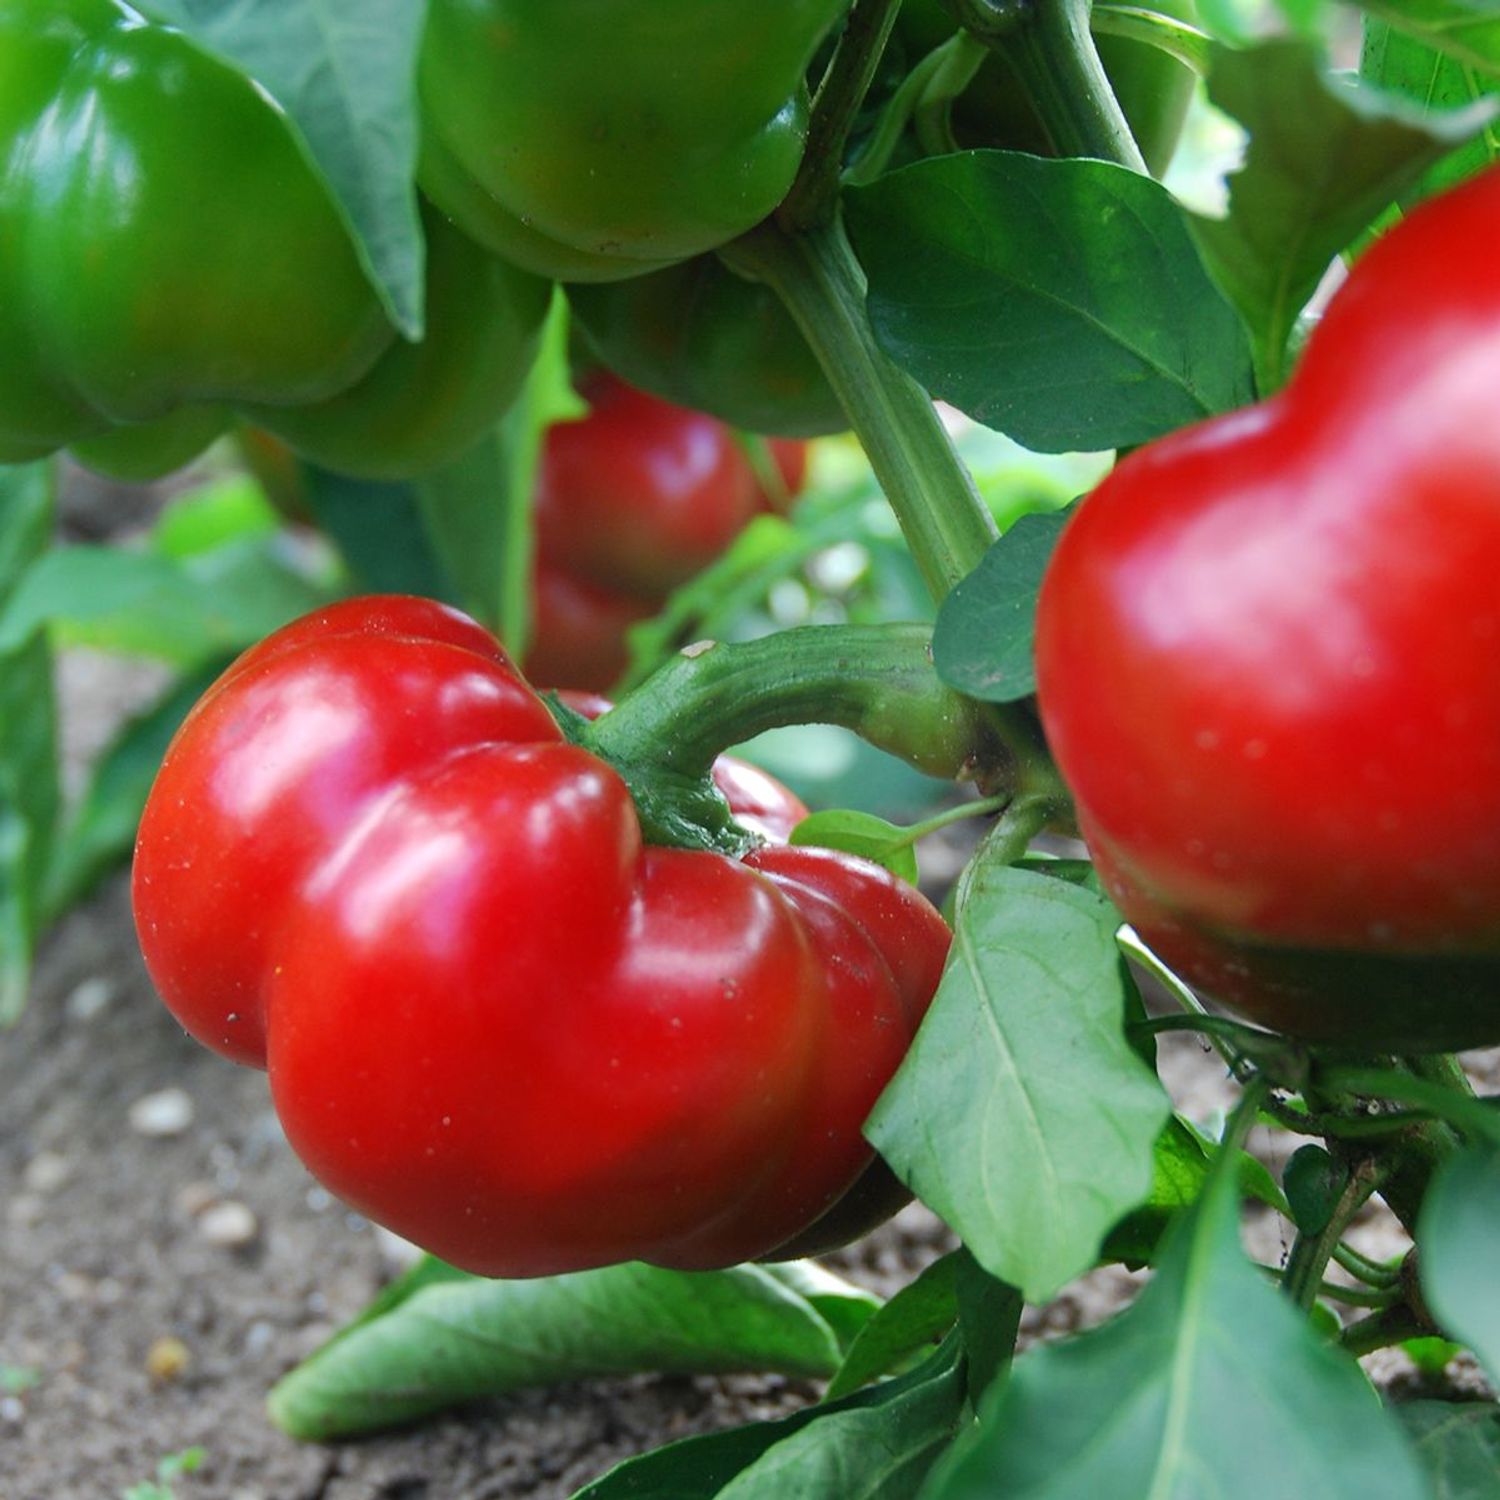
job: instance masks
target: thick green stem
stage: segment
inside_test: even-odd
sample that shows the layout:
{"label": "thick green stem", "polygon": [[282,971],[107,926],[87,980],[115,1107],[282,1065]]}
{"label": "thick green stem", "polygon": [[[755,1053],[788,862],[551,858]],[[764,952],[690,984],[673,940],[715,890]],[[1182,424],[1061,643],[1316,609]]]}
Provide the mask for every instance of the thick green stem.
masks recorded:
{"label": "thick green stem", "polygon": [[838,220],[796,235],[768,221],[719,252],[730,266],[770,286],[785,303],[821,364],[898,519],[925,582],[937,601],[973,569],[998,533],[926,392],[880,350],[866,314],[864,277]]}
{"label": "thick green stem", "polygon": [[1430,1335],[1433,1331],[1406,1304],[1401,1303],[1382,1310],[1349,1326],[1345,1329],[1340,1341],[1342,1347],[1356,1357],[1414,1338]]}
{"label": "thick green stem", "polygon": [[1213,41],[1209,34],[1186,22],[1144,8],[1105,1],[1092,6],[1091,31],[1094,36],[1115,36],[1155,47],[1180,61],[1201,77],[1207,77]]}
{"label": "thick green stem", "polygon": [[900,0],[856,0],[813,104],[807,143],[798,177],[781,208],[785,223],[803,228],[826,220],[834,215],[845,147],[851,126],[873,79],[900,6]]}
{"label": "thick green stem", "polygon": [[1382,1166],[1374,1158],[1365,1158],[1352,1165],[1348,1179],[1325,1224],[1315,1233],[1298,1232],[1283,1278],[1283,1289],[1295,1304],[1305,1309],[1310,1308],[1318,1295],[1326,1268],[1350,1221],[1380,1184],[1383,1174]]}
{"label": "thick green stem", "polygon": [[1091,34],[1089,0],[1037,0],[1018,25],[995,41],[1018,74],[1054,145],[1061,154],[1111,161],[1145,175],[1148,170],[1103,69]]}
{"label": "thick green stem", "polygon": [[966,778],[1003,755],[981,706],[947,688],[932,669],[929,628],[918,625],[802,627],[743,643],[713,644],[698,652],[675,657],[593,726],[586,738],[595,751],[616,764],[649,763],[681,777],[704,776],[719,753],[765,730],[790,724],[823,723],[845,727],[929,774],[948,779]]}

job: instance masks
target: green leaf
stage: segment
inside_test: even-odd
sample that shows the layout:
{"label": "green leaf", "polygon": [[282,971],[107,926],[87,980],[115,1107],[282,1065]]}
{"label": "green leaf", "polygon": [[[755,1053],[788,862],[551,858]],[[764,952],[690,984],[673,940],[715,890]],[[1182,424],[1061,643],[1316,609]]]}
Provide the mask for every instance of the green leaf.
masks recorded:
{"label": "green leaf", "polygon": [[58,838],[46,884],[45,914],[51,921],[88,894],[102,877],[130,856],[140,815],[172,735],[224,665],[221,659],[174,684],[154,705],[125,723],[94,768],[82,799]]}
{"label": "green leaf", "polygon": [[23,466],[0,466],[0,604],[4,604],[24,575],[46,550],[52,538],[53,518],[53,472],[50,464],[41,463]]}
{"label": "green leaf", "polygon": [[823,1317],[835,1334],[841,1351],[846,1351],[872,1317],[883,1305],[881,1299],[865,1289],[852,1285],[810,1259],[765,1264],[760,1268],[808,1303]]}
{"label": "green leaf", "polygon": [[1304,1235],[1317,1235],[1327,1226],[1348,1181],[1348,1166],[1334,1160],[1324,1148],[1315,1144],[1308,1144],[1298,1149],[1288,1162],[1283,1175],[1284,1186],[1293,1221]]}
{"label": "green leaf", "polygon": [[570,385],[567,356],[567,306],[561,292],[556,291],[542,337],[540,351],[519,397],[502,421],[467,454],[415,484],[419,509],[434,551],[456,586],[459,602],[482,623],[495,630],[513,656],[522,657],[530,627],[530,596],[533,543],[532,504],[537,463],[548,424],[577,415],[586,409]]}
{"label": "green leaf", "polygon": [[1031,872],[992,866],[976,869],[958,920],[952,955],[927,1019],[901,1068],[867,1123],[866,1134],[900,1177],[955,1229],[983,1267],[1037,1303],[1092,1266],[1111,1226],[1145,1199],[1152,1185],[1152,1145],[1170,1109],[1159,1083],[1126,1041],[1123,1024],[1127,982],[1113,937],[1120,918],[1107,903],[1087,890]]}
{"label": "green leaf", "polygon": [[1304,42],[1276,40],[1243,52],[1216,47],[1208,85],[1212,101],[1250,130],[1250,144],[1244,167],[1230,178],[1228,217],[1195,220],[1196,235],[1212,274],[1251,328],[1261,393],[1270,394],[1285,379],[1288,346],[1298,318],[1334,257],[1437,160],[1482,127],[1483,117],[1470,111],[1449,119],[1426,119],[1409,102],[1326,75],[1316,50]]}
{"label": "green leaf", "polygon": [[[736,1477],[751,1474],[762,1458],[778,1453],[795,1438],[817,1432],[799,1452],[807,1456],[811,1472],[819,1444],[857,1456],[860,1445],[878,1438],[881,1417],[888,1416],[907,1429],[921,1430],[935,1419],[939,1427],[952,1402],[954,1423],[961,1403],[961,1350],[957,1339],[950,1339],[923,1365],[908,1374],[824,1405],[815,1406],[782,1419],[689,1438],[624,1462],[575,1494],[573,1500],[704,1500],[722,1496]],[[778,1500],[793,1496],[846,1496],[842,1488],[823,1489],[782,1474],[770,1493]],[[889,1500],[902,1500],[913,1491],[888,1490]],[[739,1500],[756,1489],[734,1491]],[[858,1490],[848,1492],[867,1496],[881,1491]],[[882,1445],[876,1452],[880,1458],[890,1451]]]}
{"label": "green leaf", "polygon": [[[56,723],[51,654],[46,637],[34,628],[19,632],[0,647],[0,1026],[9,1025],[20,1015],[28,992],[33,945],[41,927],[42,891],[58,814]],[[0,466],[0,606],[9,605],[44,556],[52,535],[53,493],[51,465]]]}
{"label": "green leaf", "polygon": [[794,827],[789,838],[792,845],[814,845],[856,854],[882,866],[912,884],[918,883],[919,873],[916,852],[904,829],[877,816],[852,809],[831,809],[811,814]]}
{"label": "green leaf", "polygon": [[1491,0],[1361,0],[1363,8],[1430,46],[1492,78],[1500,78],[1500,11]]}
{"label": "green leaf", "polygon": [[1085,1496],[1127,1496],[1153,1500],[1259,1500],[1278,1491],[1328,1500],[1423,1500],[1427,1492],[1413,1455],[1355,1362],[1323,1339],[1244,1257],[1238,1239],[1238,1200],[1233,1174],[1220,1174],[1169,1236],[1156,1274],[1133,1306],[1101,1328],[1066,1342],[1041,1346],[1024,1356],[985,1404],[977,1433],[923,1492],[923,1500],[1076,1500]]}
{"label": "green leaf", "polygon": [[0,650],[14,646],[42,626],[51,626],[57,643],[151,656],[188,668],[244,648],[291,619],[326,602],[329,593],[293,571],[258,544],[241,544],[181,561],[154,553],[99,546],[62,547],[45,555],[30,569],[0,612]]}
{"label": "green leaf", "polygon": [[924,1351],[952,1328],[959,1314],[954,1270],[961,1252],[953,1251],[931,1264],[893,1297],[864,1325],[828,1386],[824,1397],[831,1402],[899,1368],[915,1354]]}
{"label": "green leaf", "polygon": [[958,1429],[966,1398],[962,1360],[954,1356],[948,1366],[941,1365],[933,1376],[899,1392],[877,1387],[878,1403],[841,1411],[825,1410],[815,1420],[774,1444],[718,1492],[719,1500],[783,1500],[790,1494],[857,1500],[909,1500]]}
{"label": "green leaf", "polygon": [[939,611],[933,638],[933,658],[940,677],[960,691],[988,702],[1011,702],[1035,693],[1034,630],[1037,598],[1046,567],[1071,512],[1063,511],[1023,516],[988,549],[977,568],[948,594]]}
{"label": "green leaf", "polygon": [[268,538],[278,530],[279,518],[258,482],[246,476],[236,474],[175,497],[162,512],[150,534],[151,548],[169,558],[184,559],[223,548],[233,543]]}
{"label": "green leaf", "polygon": [[416,61],[426,9],[423,0],[322,0],[316,5],[284,0],[228,5],[219,0],[143,0],[141,9],[180,28],[198,47],[255,79],[286,111],[295,136],[310,163],[327,181],[355,239],[356,248],[395,325],[407,338],[420,338],[423,327],[423,249],[412,182],[417,158]]}
{"label": "green leaf", "polygon": [[1208,1179],[1209,1157],[1196,1133],[1177,1115],[1172,1116],[1158,1136],[1153,1148],[1153,1173],[1151,1189],[1146,1201],[1112,1229],[1102,1248],[1101,1257],[1138,1267],[1151,1263],[1164,1234],[1178,1213],[1198,1200]]}
{"label": "green leaf", "polygon": [[[1378,20],[1366,16],[1359,74],[1372,84],[1410,99],[1426,113],[1462,109],[1484,100],[1493,100],[1500,89],[1500,80],[1444,54]],[[1493,120],[1469,142],[1446,155],[1422,175],[1417,183],[1399,196],[1403,208],[1452,185],[1500,159],[1500,125]]]}
{"label": "green leaf", "polygon": [[457,590],[437,557],[425,527],[413,485],[356,479],[309,465],[305,469],[307,504],[322,531],[334,542],[348,567],[358,591],[408,594],[457,602]]}
{"label": "green leaf", "polygon": [[0,1028],[14,1022],[25,1005],[33,946],[41,926],[41,901],[58,812],[56,722],[51,653],[45,635],[37,631],[18,644],[0,648]]}
{"label": "green leaf", "polygon": [[888,353],[936,395],[1036,451],[1096,450],[1142,443],[1187,423],[1243,404],[1251,398],[1250,360],[1242,326],[1206,274],[1182,210],[1157,182],[1104,161],[1038,158],[1010,152],[970,151],[937,157],[905,167],[846,195],[850,231],[869,278],[869,312],[877,337]]}
{"label": "green leaf", "polygon": [[960,1252],[954,1269],[960,1331],[966,1353],[966,1379],[970,1403],[976,1408],[988,1389],[1010,1366],[1025,1302],[1016,1290],[986,1273],[966,1250]]}
{"label": "green leaf", "polygon": [[829,1376],[841,1361],[840,1345],[831,1326],[810,1302],[764,1268],[747,1266],[719,1272],[687,1273],[629,1264],[536,1280],[504,1281],[431,1274],[383,1312],[347,1330],[279,1382],[269,1397],[270,1414],[279,1427],[296,1437],[325,1438],[386,1427],[469,1399],[586,1377],[649,1371],[712,1372],[771,1370],[800,1375]]}
{"label": "green leaf", "polygon": [[1391,1409],[1415,1441],[1417,1455],[1427,1473],[1432,1500],[1492,1500],[1500,1488],[1500,1406],[1486,1402],[1456,1403],[1432,1400],[1395,1405]]}
{"label": "green leaf", "polygon": [[1500,1379],[1500,1284],[1495,1275],[1496,1244],[1500,1244],[1500,1147],[1474,1144],[1448,1160],[1437,1173],[1424,1200],[1416,1236],[1422,1290],[1428,1305],[1445,1332],[1472,1349],[1493,1379]]}

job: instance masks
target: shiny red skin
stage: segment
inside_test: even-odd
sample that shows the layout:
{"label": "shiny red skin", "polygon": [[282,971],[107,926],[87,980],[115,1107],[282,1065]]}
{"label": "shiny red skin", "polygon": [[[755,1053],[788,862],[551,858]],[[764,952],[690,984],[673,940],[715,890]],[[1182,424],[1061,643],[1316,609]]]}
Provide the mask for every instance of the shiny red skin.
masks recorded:
{"label": "shiny red skin", "polygon": [[851,856],[767,847],[746,860],[643,845],[630,794],[612,768],[564,740],[549,714],[491,638],[466,618],[426,600],[351,600],[288,626],[236,662],[191,714],[170,748],[140,826],[133,891],[141,948],[162,996],[192,1034],[236,1061],[264,1065],[287,1137],[314,1174],[349,1204],[456,1265],[485,1275],[537,1276],[633,1259],[695,1269],[729,1264],[771,1252],[833,1210],[873,1160],[858,1128],[905,1053],[947,948],[948,930],[928,904],[885,872]]}
{"label": "shiny red skin", "polygon": [[[729,428],[714,417],[670,404],[606,376],[598,376],[586,388],[590,411],[576,420],[557,423],[547,433],[539,468],[536,509],[539,552],[549,563],[598,588],[656,603],[712,562],[768,502],[748,458]],[[772,448],[792,494],[800,486],[805,470],[805,444],[782,441]]]}
{"label": "shiny red skin", "polygon": [[1145,940],[1195,984],[1249,1018],[1309,1040],[1375,1049],[1438,1050],[1500,1042],[1500,279],[1478,247],[1500,245],[1500,171],[1492,170],[1414,212],[1363,256],[1327,311],[1286,390],[1254,407],[1175,433],[1132,454],[1087,500],[1064,534],[1042,587],[1037,626],[1038,687],[1044,725],[1111,893]]}

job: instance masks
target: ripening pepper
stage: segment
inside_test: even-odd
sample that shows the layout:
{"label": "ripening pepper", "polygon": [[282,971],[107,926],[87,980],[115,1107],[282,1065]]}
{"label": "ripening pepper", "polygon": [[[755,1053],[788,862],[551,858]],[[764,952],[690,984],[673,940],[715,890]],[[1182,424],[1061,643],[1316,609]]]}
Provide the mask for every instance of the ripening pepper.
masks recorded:
{"label": "ripening pepper", "polygon": [[431,0],[419,63],[422,140],[420,179],[425,191],[480,243],[529,270],[562,280],[608,280],[637,275],[709,250],[747,230],[775,208],[793,182],[804,147],[807,107],[804,76],[818,44],[846,9],[849,0],[608,0]]}
{"label": "ripening pepper", "polygon": [[[164,422],[164,448],[196,425],[183,409],[243,402],[295,403],[324,400],[362,376],[394,337],[328,194],[302,158],[280,111],[244,77],[202,54],[172,29],[148,24],[118,0],[0,0],[0,461],[19,463],[132,424]],[[133,469],[149,468],[150,432],[130,460]]]}
{"label": "ripening pepper", "polygon": [[766,844],[743,857],[645,845],[627,786],[607,763],[570,742],[491,636],[458,613],[419,599],[351,600],[287,626],[238,660],[191,713],[169,749],[140,826],[132,894],[142,949],[163,998],[193,1035],[231,1059],[268,1068],[273,1100],[291,1143],[315,1175],[353,1206],[462,1268],[495,1276],[545,1275],[635,1258],[686,1269],[721,1266],[856,1232],[893,1205],[860,1126],[902,1058],[934,991],[948,948],[947,927],[917,891],[869,862],[831,851]]}
{"label": "ripening pepper", "polygon": [[1096,488],[1064,531],[1040,589],[1035,650],[1042,720],[1107,889],[1142,938],[1185,979],[1245,1018],[1297,1037],[1367,1053],[1446,1051],[1500,1043],[1500,617],[1495,594],[1500,568],[1500,281],[1479,248],[1500,244],[1500,168],[1422,204],[1360,257],[1309,338],[1289,384],[1262,403],[1182,429],[1137,449]]}
{"label": "ripening pepper", "polygon": [[550,297],[549,284],[483,251],[429,205],[423,204],[427,252],[425,336],[419,343],[397,340],[366,375],[347,390],[315,404],[249,407],[247,414],[305,458],[328,469],[362,478],[397,481],[426,473],[466,451],[511,406],[533,361]]}
{"label": "ripening pepper", "polygon": [[408,478],[458,455],[508,406],[530,364],[548,293],[545,283],[487,255],[427,205],[427,336],[417,345],[395,338],[327,190],[302,156],[280,110],[246,78],[199,52],[173,29],[147,23],[117,0],[0,0],[0,462],[27,462],[68,445],[83,462],[123,479],[150,479],[188,462],[243,412],[325,466],[372,478]]}

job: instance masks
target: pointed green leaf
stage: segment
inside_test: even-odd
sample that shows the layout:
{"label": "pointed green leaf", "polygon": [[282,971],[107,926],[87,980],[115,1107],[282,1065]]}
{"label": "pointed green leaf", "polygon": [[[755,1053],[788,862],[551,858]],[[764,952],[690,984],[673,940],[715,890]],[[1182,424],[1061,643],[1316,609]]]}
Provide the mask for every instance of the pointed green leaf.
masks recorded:
{"label": "pointed green leaf", "polygon": [[1109,904],[1085,889],[1026,871],[993,866],[976,871],[958,921],[952,956],[928,1016],[902,1067],[867,1122],[867,1135],[901,1178],[955,1229],[984,1268],[1038,1303],[1093,1265],[1108,1230],[1151,1191],[1153,1143],[1170,1110],[1165,1093],[1124,1036],[1125,979],[1114,937],[1119,918]]}
{"label": "pointed green leaf", "polygon": [[1183,211],[1157,182],[1105,161],[1043,158],[1002,151],[967,151],[919,161],[845,195],[849,229],[869,279],[868,309],[877,337],[889,355],[936,395],[1037,452],[1097,450],[1141,443],[1187,423],[1244,404],[1251,396],[1249,353],[1241,323],[1206,274]]}
{"label": "pointed green leaf", "polygon": [[293,1436],[324,1438],[387,1427],[480,1396],[593,1376],[651,1371],[712,1372],[768,1370],[826,1377],[839,1365],[842,1350],[832,1328],[810,1302],[765,1268],[746,1266],[718,1272],[688,1273],[628,1264],[536,1280],[498,1281],[432,1271],[378,1313],[342,1333],[277,1384],[268,1401],[273,1421]]}
{"label": "pointed green leaf", "polygon": [[1429,1306],[1445,1331],[1472,1349],[1493,1379],[1500,1379],[1500,1279],[1496,1275],[1496,1248],[1500,1243],[1500,1148],[1487,1144],[1473,1145],[1447,1161],[1436,1176],[1423,1203],[1417,1238],[1422,1289]]}
{"label": "pointed green leaf", "polygon": [[1098,1330],[1026,1354],[986,1404],[978,1432],[923,1492],[923,1500],[1078,1500],[1085,1496],[1128,1496],[1135,1500],[1264,1500],[1269,1492],[1316,1496],[1321,1500],[1426,1500],[1427,1488],[1408,1444],[1354,1361],[1318,1336],[1297,1310],[1254,1269],[1240,1249],[1235,1178],[1221,1175],[1169,1238],[1155,1276],[1132,1307]]}
{"label": "pointed green leaf", "polygon": [[394,322],[408,338],[420,337],[422,329],[422,249],[412,180],[417,160],[416,57],[426,10],[422,0],[320,0],[316,5],[284,0],[228,5],[219,0],[144,0],[140,9],[181,29],[197,46],[255,79],[286,111],[301,148],[329,183],[366,266]]}
{"label": "pointed green leaf", "polygon": [[1035,693],[1034,630],[1037,599],[1046,566],[1070,514],[1070,510],[1022,516],[988,549],[977,568],[947,595],[939,611],[933,638],[933,660],[941,677],[958,690],[983,701],[1011,702]]}
{"label": "pointed green leaf", "polygon": [[1298,318],[1334,257],[1437,160],[1483,127],[1484,116],[1469,110],[1456,117],[1427,118],[1407,101],[1327,75],[1315,49],[1303,42],[1277,40],[1240,52],[1217,46],[1208,84],[1211,100],[1250,130],[1250,144],[1244,167],[1231,177],[1228,217],[1195,220],[1195,233],[1213,276],[1240,311],[1252,332],[1262,393],[1269,394],[1285,379],[1288,344]]}

